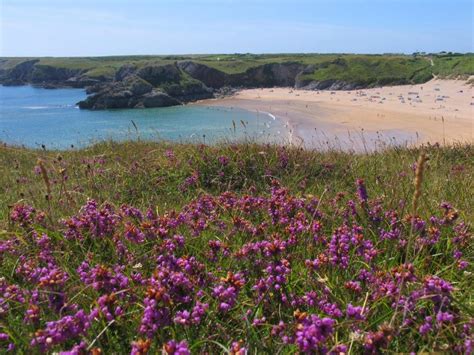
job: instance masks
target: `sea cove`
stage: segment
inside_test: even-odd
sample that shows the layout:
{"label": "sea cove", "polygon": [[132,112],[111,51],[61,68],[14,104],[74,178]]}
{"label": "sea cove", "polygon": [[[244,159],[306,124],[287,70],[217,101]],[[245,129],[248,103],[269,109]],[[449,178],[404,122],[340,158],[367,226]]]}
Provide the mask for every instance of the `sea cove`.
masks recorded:
{"label": "sea cove", "polygon": [[284,140],[285,128],[278,119],[265,113],[256,113],[241,109],[188,105],[165,108],[143,109],[121,109],[94,111],[77,109],[76,103],[87,96],[83,89],[57,89],[51,90],[29,86],[16,86],[8,87],[0,86],[0,141],[10,144],[19,145],[35,148],[45,145],[48,149],[65,149],[84,146],[105,139],[110,139],[119,141],[131,139],[158,140],[168,140],[182,142],[195,142],[214,143],[220,141],[236,141],[245,138],[258,140],[262,142]]}

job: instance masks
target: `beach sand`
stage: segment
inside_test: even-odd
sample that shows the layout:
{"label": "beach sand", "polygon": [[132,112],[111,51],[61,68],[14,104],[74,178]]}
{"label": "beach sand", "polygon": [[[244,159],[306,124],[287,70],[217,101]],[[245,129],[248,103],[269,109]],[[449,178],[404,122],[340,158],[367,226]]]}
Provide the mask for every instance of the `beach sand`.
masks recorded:
{"label": "beach sand", "polygon": [[295,90],[290,88],[256,89],[243,90],[231,97],[200,101],[200,105],[235,107],[274,115],[288,127],[288,141],[294,144],[303,144],[307,147],[320,147],[326,145],[343,148],[352,148],[356,150],[369,149],[389,144],[406,145],[418,145],[426,143],[434,143],[447,144],[457,142],[473,142],[473,129],[474,91],[472,86],[461,80],[432,80],[424,84],[396,86],[350,91],[315,91]]}

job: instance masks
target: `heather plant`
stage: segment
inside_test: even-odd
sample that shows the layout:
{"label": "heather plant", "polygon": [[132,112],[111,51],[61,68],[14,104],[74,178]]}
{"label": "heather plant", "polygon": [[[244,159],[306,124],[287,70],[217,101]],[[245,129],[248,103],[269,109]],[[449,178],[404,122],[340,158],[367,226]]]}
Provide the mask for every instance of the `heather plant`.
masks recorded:
{"label": "heather plant", "polygon": [[0,156],[2,168],[0,254],[0,349],[5,352],[93,354],[129,352],[135,354],[162,352],[168,354],[213,353],[329,353],[438,352],[472,353],[474,325],[472,303],[472,202],[473,146],[428,146],[420,149],[394,149],[362,155],[334,151],[313,152],[295,148],[248,144],[209,146],[106,142],[80,151],[52,152],[2,146]]}

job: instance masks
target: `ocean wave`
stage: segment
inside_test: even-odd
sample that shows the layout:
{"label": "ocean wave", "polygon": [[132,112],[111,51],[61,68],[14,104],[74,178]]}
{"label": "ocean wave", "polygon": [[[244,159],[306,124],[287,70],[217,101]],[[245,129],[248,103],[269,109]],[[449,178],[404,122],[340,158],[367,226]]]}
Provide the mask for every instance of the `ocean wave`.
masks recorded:
{"label": "ocean wave", "polygon": [[48,106],[26,106],[24,108],[26,109],[37,110],[44,109],[48,109],[52,107]]}
{"label": "ocean wave", "polygon": [[267,115],[274,120],[276,120],[276,117],[271,113],[269,112],[259,111]]}
{"label": "ocean wave", "polygon": [[66,104],[64,105],[58,105],[40,106],[41,105],[35,106],[25,106],[22,108],[26,109],[33,110],[54,109],[58,109],[71,108],[79,107],[73,104]]}

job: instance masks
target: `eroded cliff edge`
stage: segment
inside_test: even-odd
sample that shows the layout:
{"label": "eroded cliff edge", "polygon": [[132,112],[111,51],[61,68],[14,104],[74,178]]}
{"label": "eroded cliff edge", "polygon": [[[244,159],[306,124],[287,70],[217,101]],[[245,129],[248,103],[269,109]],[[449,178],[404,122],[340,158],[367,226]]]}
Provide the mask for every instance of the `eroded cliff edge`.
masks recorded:
{"label": "eroded cliff edge", "polygon": [[[28,84],[49,88],[68,87],[85,88],[89,96],[77,104],[84,109],[141,108],[171,106],[219,96],[242,88],[275,87],[292,87],[296,89],[317,90],[341,90],[360,89],[377,86],[419,83],[429,80],[433,74],[430,62],[424,58],[414,58],[407,56],[365,56],[351,55],[322,56],[292,56],[291,60],[262,56],[243,60],[235,61],[241,67],[233,68],[234,62],[229,61],[223,63],[216,60],[212,61],[195,58],[160,59],[143,57],[111,58],[106,66],[102,58],[75,58],[52,59],[24,58],[15,60],[0,58],[0,85],[24,85]],[[82,65],[85,60],[89,65]]]}

